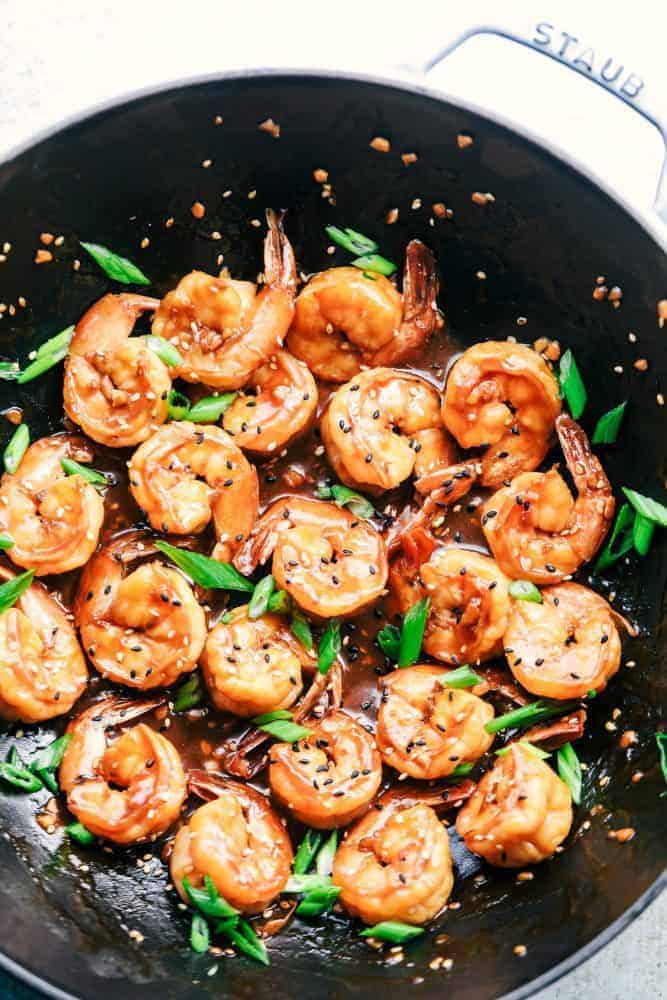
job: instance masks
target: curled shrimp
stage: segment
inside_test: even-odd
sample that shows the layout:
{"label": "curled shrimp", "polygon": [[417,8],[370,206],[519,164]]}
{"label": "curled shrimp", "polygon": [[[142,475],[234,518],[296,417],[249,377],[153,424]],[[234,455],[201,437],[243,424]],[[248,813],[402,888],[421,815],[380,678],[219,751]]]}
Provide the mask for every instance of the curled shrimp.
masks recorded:
{"label": "curled shrimp", "polygon": [[592,453],[585,433],[575,421],[563,414],[556,420],[556,428],[563,452],[578,495],[575,501],[556,467],[545,473],[523,473],[494,494],[483,507],[482,523],[487,541],[499,566],[509,577],[547,584],[557,583],[576,571],[581,565],[591,559],[601,544],[613,519],[615,504],[610,483],[597,457]]}
{"label": "curled shrimp", "polygon": [[387,580],[387,559],[383,538],[371,525],[331,503],[289,496],[273,503],[258,520],[247,543],[240,549],[234,559],[235,567],[247,576],[273,553],[272,571],[278,586],[288,591],[301,608],[316,617],[325,618],[355,615],[379,597]]}
{"label": "curled shrimp", "polygon": [[256,471],[226,432],[217,426],[183,422],[170,422],[136,450],[129,464],[129,484],[133,497],[145,513],[154,529],[165,533],[186,534],[202,532],[212,518],[218,542],[217,557],[225,561],[242,540],[246,539],[255,520],[259,504],[259,489]]}
{"label": "curled shrimp", "polygon": [[218,623],[208,636],[201,662],[205,681],[216,708],[245,718],[293,706],[303,688],[302,669],[315,667],[313,655],[308,653],[292,633],[286,620],[279,615],[265,614],[254,621],[247,617],[248,606],[234,608],[228,620]]}
{"label": "curled shrimp", "polygon": [[369,276],[355,267],[330,268],[311,279],[297,298],[294,320],[288,338],[288,345],[291,352],[306,363],[314,375],[325,380],[342,383],[352,378],[365,366],[398,365],[407,360],[442,323],[436,304],[438,285],[433,254],[420,240],[413,240],[407,246],[402,297],[388,279],[381,275]]}
{"label": "curled shrimp", "polygon": [[436,666],[419,665],[395,671],[381,680],[382,694],[377,726],[377,745],[385,763],[401,773],[420,779],[428,780],[448,776],[462,763],[474,762],[490,748],[494,738],[483,728],[494,716],[493,707],[469,691],[446,687],[448,671]]}
{"label": "curled shrimp", "polygon": [[[0,717],[12,721],[16,720],[26,723],[38,723],[67,713],[85,689],[88,678],[86,663],[71,621],[55,598],[40,583],[32,583],[14,605],[0,614]],[[0,579],[7,581],[13,578],[12,574],[0,566]]]}
{"label": "curled shrimp", "polygon": [[574,583],[563,583],[542,589],[542,604],[519,600],[513,601],[504,640],[507,659],[512,673],[522,686],[532,694],[555,699],[583,698],[590,690],[602,691],[610,679],[619,669],[621,657],[621,642],[616,620],[623,621],[603,598],[587,588]]}
{"label": "curled shrimp", "polygon": [[440,415],[440,396],[435,388],[418,376],[388,368],[376,368],[360,373],[333,394],[321,421],[321,433],[329,461],[338,477],[349,486],[358,487],[371,494],[377,494],[396,487],[413,473],[418,477],[423,477],[439,467],[450,466],[454,459],[453,444],[442,426]]}
{"label": "curled shrimp", "polygon": [[457,814],[456,828],[467,848],[491,864],[502,867],[518,867],[539,862],[551,856],[568,835],[573,819],[570,792],[565,784],[548,765],[519,743],[512,743],[506,756],[499,757],[493,768],[483,776],[474,793]]}
{"label": "curled shrimp", "polygon": [[201,383],[220,389],[236,389],[246,384],[254,371],[268,360],[282,344],[293,317],[296,282],[296,268],[292,249],[283,229],[282,216],[267,210],[268,229],[264,245],[264,286],[258,293],[254,283],[232,280],[223,274],[217,278],[200,271],[193,271],[180,280],[178,286],[164,297],[155,314],[151,331],[174,344],[184,362],[175,369],[174,373],[190,382]]}
{"label": "curled shrimp", "polygon": [[155,310],[158,300],[136,294],[106,295],[89,309],[76,326],[66,359],[63,390],[65,411],[70,419],[81,427],[88,436],[99,443],[113,447],[127,447],[135,445],[149,437],[168,417],[167,399],[172,384],[168,368],[147,345],[144,337],[130,337],[134,324],[143,312]]}
{"label": "curled shrimp", "polygon": [[80,462],[90,462],[94,458],[91,449],[82,439],[69,435],[59,434],[38,440],[27,449],[16,472],[4,474],[0,483],[0,531],[8,532],[14,543],[7,553],[14,563],[22,567],[35,570],[38,575],[60,574],[84,565],[96,548],[104,516],[104,503],[97,490],[80,475],[67,476],[60,461],[68,458]]}
{"label": "curled shrimp", "polygon": [[187,794],[187,782],[179,755],[171,742],[144,722],[124,729],[115,741],[109,740],[109,731],[117,727],[125,727],[129,722],[159,706],[159,701],[135,702],[116,697],[110,697],[91,706],[69,725],[67,731],[72,737],[63,758],[59,774],[60,787],[66,793],[68,808],[87,829],[98,837],[122,844],[129,844],[156,839],[176,821]]}
{"label": "curled shrimp", "polygon": [[233,437],[237,446],[260,455],[270,455],[304,434],[312,422],[316,412],[318,400],[317,386],[308,368],[285,350],[278,350],[268,361],[253,372],[247,384],[246,390],[236,398],[223,417],[223,427]]}
{"label": "curled shrimp", "polygon": [[264,796],[247,785],[204,773],[203,784],[198,779],[199,772],[194,772],[193,789],[211,800],[197,809],[176,835],[170,860],[171,879],[184,902],[190,902],[182,883],[186,877],[193,888],[201,888],[207,875],[211,878],[221,896],[234,907],[246,913],[260,913],[283,889],[290,874],[293,857],[291,842],[280,819]]}
{"label": "curled shrimp", "polygon": [[482,484],[494,489],[521,472],[536,469],[547,454],[554,422],[561,409],[557,382],[546,361],[532,349],[520,344],[490,341],[473,345],[454,364],[448,376],[442,410],[444,424],[463,448],[488,446],[482,458]]}
{"label": "curled shrimp", "polygon": [[269,781],[273,798],[300,822],[317,829],[329,829],[345,826],[366,811],[377,792],[382,778],[381,760],[372,737],[365,729],[344,712],[338,711],[327,714],[319,723],[311,726],[311,735],[294,743],[275,743],[270,749]]}
{"label": "curled shrimp", "polygon": [[410,805],[396,799],[378,803],[379,808],[371,810],[347,832],[335,855],[332,876],[334,884],[341,887],[340,901],[349,914],[371,925],[384,921],[393,920],[416,925],[424,924],[437,914],[450,896],[454,880],[448,834],[433,808],[425,804]]}
{"label": "curled shrimp", "polygon": [[189,584],[179,571],[158,560],[144,562],[133,569],[128,569],[135,560],[155,554],[155,550],[142,531],[120,536],[101,549],[86,566],[80,581],[74,610],[83,645],[95,668],[105,677],[117,683],[142,690],[173,684],[182,674],[194,670],[206,639],[206,617]]}

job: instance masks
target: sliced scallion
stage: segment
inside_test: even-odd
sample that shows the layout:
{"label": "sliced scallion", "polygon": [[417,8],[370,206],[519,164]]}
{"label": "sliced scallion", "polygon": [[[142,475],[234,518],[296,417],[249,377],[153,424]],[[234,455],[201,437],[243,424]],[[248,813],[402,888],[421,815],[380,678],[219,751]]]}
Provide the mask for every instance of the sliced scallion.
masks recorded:
{"label": "sliced scallion", "polygon": [[205,953],[210,946],[210,930],[207,922],[201,914],[195,913],[192,917],[191,923],[190,940],[190,944],[193,951],[199,954]]}
{"label": "sliced scallion", "polygon": [[632,529],[632,539],[635,550],[639,555],[644,556],[648,553],[655,529],[655,523],[636,511]]}
{"label": "sliced scallion", "polygon": [[290,596],[287,591],[283,590],[273,591],[268,602],[268,611],[271,613],[284,615],[289,614],[292,608],[292,601]]}
{"label": "sliced scallion", "polygon": [[205,883],[206,889],[194,888],[187,877],[183,879],[182,885],[190,903],[206,917],[214,919],[222,919],[237,915],[239,911],[228,903],[218,892],[210,876]]}
{"label": "sliced scallion", "polygon": [[20,369],[17,362],[0,362],[0,380],[9,381],[14,381],[18,379],[20,375]]}
{"label": "sliced scallion", "polygon": [[557,754],[557,769],[560,777],[568,787],[573,801],[576,805],[580,805],[582,792],[582,771],[579,759],[571,743],[568,743],[558,749]]}
{"label": "sliced scallion", "polygon": [[375,241],[356,231],[346,227],[344,229],[331,225],[325,227],[326,233],[333,242],[350,253],[355,255],[372,253],[378,249],[378,245]]}
{"label": "sliced scallion", "polygon": [[292,632],[304,648],[309,651],[314,648],[314,642],[309,622],[305,618],[300,612],[294,610],[292,614],[290,626]]}
{"label": "sliced scallion", "polygon": [[250,593],[254,591],[254,586],[252,582],[238,572],[231,564],[223,563],[206,556],[180,548],[164,541],[158,540],[155,544],[156,548],[164,554],[195,582],[204,588],[229,590]]}
{"label": "sliced scallion", "polygon": [[481,683],[483,679],[471,669],[469,665],[463,665],[447,672],[440,677],[440,682],[443,687],[459,689],[469,688]]}
{"label": "sliced scallion", "polygon": [[[547,760],[551,755],[540,748],[529,742],[525,741],[518,741],[517,745],[522,747],[525,751],[542,760]],[[510,752],[512,744],[511,744],[496,751],[495,752],[497,756],[502,757],[507,756]]]}
{"label": "sliced scallion", "polygon": [[[660,731],[655,733],[655,736],[658,749],[661,769],[665,783],[667,784],[667,732]],[[667,792],[662,792],[663,796],[667,795]]]}
{"label": "sliced scallion", "polygon": [[591,440],[594,445],[600,444],[605,445],[614,444],[617,439],[627,405],[627,400],[615,407],[601,416],[597,423]]}
{"label": "sliced scallion", "polygon": [[167,399],[167,413],[169,421],[179,421],[189,419],[190,409],[190,402],[187,396],[175,389],[171,389]]}
{"label": "sliced scallion", "polygon": [[0,550],[6,550],[11,549],[14,545],[14,541],[9,535],[2,533],[4,534],[0,534]]}
{"label": "sliced scallion", "polygon": [[176,690],[174,698],[173,707],[175,712],[181,712],[190,710],[200,704],[203,698],[203,687],[200,674],[196,671]]}
{"label": "sliced scallion", "polygon": [[268,713],[251,720],[255,726],[281,742],[294,743],[311,735],[312,731],[293,722],[291,713],[282,711],[278,713]]}
{"label": "sliced scallion", "polygon": [[257,961],[266,966],[270,964],[266,948],[263,941],[259,937],[248,922],[244,919],[235,918],[231,920],[223,921],[216,925],[216,932],[225,935],[238,950]]}
{"label": "sliced scallion", "polygon": [[146,285],[151,283],[138,266],[128,259],[116,254],[102,245],[81,241],[81,245],[90,255],[109,278],[120,283]]}
{"label": "sliced scallion", "polygon": [[511,597],[516,600],[522,600],[530,602],[539,603],[543,602],[541,593],[535,584],[529,581],[520,580],[516,580],[509,583],[508,591]]}
{"label": "sliced scallion", "polygon": [[406,924],[398,921],[384,921],[369,928],[367,928],[360,933],[360,936],[366,938],[373,938],[395,944],[402,944],[423,934],[425,930],[421,927]]}
{"label": "sliced scallion", "polygon": [[304,897],[299,903],[295,911],[298,916],[309,917],[320,916],[331,909],[341,892],[341,888],[333,884],[321,889],[316,889],[308,893]]}
{"label": "sliced scallion", "polygon": [[335,484],[330,488],[333,501],[340,507],[347,507],[354,516],[364,519],[371,519],[375,514],[375,510],[373,506],[367,498],[343,485]]}
{"label": "sliced scallion", "polygon": [[65,827],[65,832],[70,839],[74,840],[83,846],[91,846],[95,841],[95,835],[79,822],[73,822]]}
{"label": "sliced scallion", "polygon": [[667,527],[667,507],[654,499],[645,496],[631,489],[623,487],[623,492],[631,505],[637,512],[650,521],[662,527]]}
{"label": "sliced scallion", "polygon": [[268,609],[269,601],[275,589],[275,581],[273,576],[269,574],[256,584],[249,603],[247,613],[247,617],[251,620],[256,620],[266,613]]}
{"label": "sliced scallion", "polygon": [[370,254],[366,254],[354,259],[351,263],[353,266],[365,272],[378,273],[388,277],[395,273],[397,269],[397,265],[380,255],[375,253]]}
{"label": "sliced scallion", "polygon": [[81,464],[69,458],[63,458],[61,461],[61,466],[63,470],[68,476],[79,475],[89,483],[96,485],[108,486],[109,482],[106,476],[96,470]]}
{"label": "sliced scallion", "polygon": [[398,627],[392,624],[387,624],[379,631],[377,636],[378,642],[382,651],[386,657],[394,662],[398,660],[400,647],[401,631]]}
{"label": "sliced scallion", "polygon": [[292,868],[294,874],[298,875],[306,873],[310,867],[321,844],[324,835],[320,830],[308,829],[296,853]]}
{"label": "sliced scallion", "polygon": [[229,408],[236,398],[238,394],[235,392],[229,392],[216,396],[206,397],[201,399],[191,407],[188,417],[191,422],[208,423],[215,423],[225,412]]}
{"label": "sliced scallion", "polygon": [[319,850],[315,860],[315,868],[318,875],[323,876],[330,876],[332,871],[334,858],[338,844],[338,834],[337,830],[333,830],[323,845]]}
{"label": "sliced scallion", "polygon": [[182,358],[180,354],[173,344],[161,337],[153,335],[146,335],[145,338],[146,345],[153,353],[157,355],[164,364],[169,367],[176,367],[182,364]]}
{"label": "sliced scallion", "polygon": [[562,392],[568,404],[572,416],[576,421],[580,418],[586,406],[587,394],[584,384],[572,351],[569,349],[561,356],[559,370],[559,381]]}
{"label": "sliced scallion", "polygon": [[[618,513],[609,538],[604,548],[596,561],[593,572],[597,573],[612,565],[633,548],[633,536],[632,527],[634,523],[635,515],[629,503],[624,503]],[[619,544],[616,546],[617,540]]]}
{"label": "sliced scallion", "polygon": [[12,607],[30,585],[35,575],[35,570],[29,570],[9,580],[0,586],[0,614]]}
{"label": "sliced scallion", "polygon": [[405,614],[402,627],[398,658],[398,667],[404,667],[414,664],[419,657],[430,604],[429,598],[425,597],[416,602]]}
{"label": "sliced scallion", "polygon": [[16,472],[25,453],[30,443],[30,432],[27,424],[21,423],[16,429],[5,449],[3,456],[4,466],[7,472],[12,474]]}
{"label": "sliced scallion", "polygon": [[550,702],[543,698],[537,701],[491,719],[485,726],[486,733],[493,734],[511,728],[525,728],[541,720],[558,715],[563,715],[577,707],[578,702],[574,701]]}
{"label": "sliced scallion", "polygon": [[16,380],[18,384],[25,384],[34,380],[61,362],[67,356],[68,350],[68,346],[63,346],[57,350],[35,358],[18,376]]}
{"label": "sliced scallion", "polygon": [[70,325],[54,336],[46,341],[38,348],[35,357],[35,361],[45,356],[57,353],[64,348],[69,348],[70,343],[75,329],[74,325]]}
{"label": "sliced scallion", "polygon": [[332,619],[327,625],[325,631],[320,640],[318,654],[318,669],[321,674],[326,674],[339,654],[341,649],[340,622],[336,619]]}
{"label": "sliced scallion", "polygon": [[25,793],[32,793],[38,791],[43,787],[43,783],[37,775],[27,768],[19,764],[14,764],[7,761],[0,763],[0,781],[1,781]]}

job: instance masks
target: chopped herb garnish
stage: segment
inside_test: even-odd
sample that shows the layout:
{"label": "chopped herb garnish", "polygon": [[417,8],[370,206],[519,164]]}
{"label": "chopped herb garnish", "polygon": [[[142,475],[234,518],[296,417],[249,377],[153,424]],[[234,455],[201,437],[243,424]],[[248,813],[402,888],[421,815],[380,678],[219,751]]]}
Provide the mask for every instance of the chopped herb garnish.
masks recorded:
{"label": "chopped herb garnish", "polygon": [[[527,741],[518,741],[517,745],[521,747],[528,752],[539,759],[544,760],[549,758],[550,754],[544,751],[540,748]],[[495,751],[496,755],[501,757],[506,756],[509,754],[512,744]]]}
{"label": "chopped herb garnish", "polygon": [[580,418],[585,408],[587,399],[587,393],[572,351],[569,349],[561,356],[559,370],[559,381],[561,390],[568,404],[572,416],[576,421]]}
{"label": "chopped herb garnish", "polygon": [[94,469],[88,467],[68,458],[63,458],[61,461],[61,466],[63,470],[68,476],[79,475],[89,483],[96,485],[108,486],[109,482],[106,476]]}
{"label": "chopped herb garnish", "polygon": [[20,374],[20,369],[17,362],[0,362],[0,380],[9,381],[13,381],[17,380]]}
{"label": "chopped herb garnish", "polygon": [[11,579],[0,586],[0,614],[12,607],[24,592],[30,586],[35,574],[35,570],[29,570]]}
{"label": "chopped herb garnish", "polygon": [[601,416],[596,425],[592,438],[592,444],[601,444],[606,445],[615,443],[623,420],[625,410],[627,405],[627,400],[615,407]]}
{"label": "chopped herb garnish", "polygon": [[341,649],[340,622],[336,619],[332,619],[327,625],[325,631],[320,639],[318,655],[318,669],[321,674],[326,674],[339,654]]}
{"label": "chopped herb garnish", "polygon": [[315,889],[305,895],[296,908],[296,914],[303,917],[310,917],[319,916],[330,910],[336,901],[341,891],[340,887],[332,885],[319,889]]}
{"label": "chopped herb garnish", "polygon": [[284,615],[289,614],[292,608],[292,601],[290,596],[287,591],[283,590],[273,591],[268,602],[268,611],[271,613]]}
{"label": "chopped herb garnish", "polygon": [[41,345],[36,352],[35,361],[45,356],[60,352],[64,348],[69,348],[70,343],[75,329],[74,325],[70,325]]}
{"label": "chopped herb garnish", "polygon": [[311,735],[312,731],[293,722],[291,713],[284,710],[280,710],[276,712],[269,713],[256,717],[251,720],[255,726],[281,742],[294,743]]}
{"label": "chopped herb garnish", "polygon": [[43,787],[43,783],[37,775],[23,765],[22,764],[6,762],[0,762],[0,781],[1,781],[25,793],[32,793],[38,791]]}
{"label": "chopped herb garnish", "polygon": [[330,239],[336,244],[354,255],[365,254],[369,254],[378,249],[378,245],[375,241],[356,231],[347,227],[343,229],[331,225],[324,228]]}
{"label": "chopped herb garnish", "polygon": [[269,966],[269,958],[264,943],[245,919],[236,918],[220,922],[216,926],[216,932],[225,935],[238,950],[264,965]]}
{"label": "chopped herb garnish", "polygon": [[451,670],[444,674],[439,678],[441,686],[459,689],[472,687],[478,684],[482,683],[483,679],[472,670],[469,665],[462,665],[461,667]]}
{"label": "chopped herb garnish", "polygon": [[[667,785],[667,732],[661,731],[655,734],[659,754],[660,764],[664,780]],[[667,792],[662,792],[661,797],[667,796]]]}
{"label": "chopped herb garnish", "polygon": [[256,584],[248,606],[247,617],[251,620],[256,620],[267,612],[270,598],[275,588],[275,581],[273,576],[269,574]]}
{"label": "chopped herb garnish", "polygon": [[559,776],[569,788],[572,799],[575,804],[579,805],[581,801],[582,787],[582,772],[580,762],[575,750],[569,742],[557,750],[557,767]]}
{"label": "chopped herb garnish", "polygon": [[74,840],[83,846],[91,846],[95,841],[95,835],[79,822],[74,822],[65,827],[65,832],[70,839]]}
{"label": "chopped herb garnish", "polygon": [[237,915],[239,911],[229,904],[218,892],[210,876],[206,876],[205,881],[206,888],[196,888],[191,885],[187,877],[182,880],[183,888],[192,906],[208,918],[221,919]]}
{"label": "chopped herb garnish", "polygon": [[87,251],[109,278],[120,283],[129,284],[149,285],[150,281],[134,263],[126,258],[116,254],[104,246],[92,243],[81,242],[81,246]]}
{"label": "chopped herb garnish", "polygon": [[231,405],[239,394],[235,392],[229,392],[216,396],[206,397],[201,399],[191,407],[188,417],[191,422],[208,423],[215,423],[225,412]]}
{"label": "chopped herb garnish", "polygon": [[356,267],[365,272],[369,272],[378,273],[388,277],[392,275],[397,270],[397,266],[392,262],[380,255],[374,254],[366,254],[355,259],[351,262],[352,266]]}
{"label": "chopped herb garnish", "polygon": [[174,698],[173,707],[175,712],[180,712],[187,711],[195,707],[201,703],[204,692],[200,674],[196,671],[176,690]]}
{"label": "chopped herb garnish", "polygon": [[644,556],[648,553],[655,529],[655,523],[636,511],[632,529],[632,539],[635,550],[639,555]]}
{"label": "chopped herb garnish", "polygon": [[511,581],[508,588],[510,596],[514,599],[537,603],[543,603],[542,594],[535,584],[529,581],[519,580]]}
{"label": "chopped herb garnish", "polygon": [[398,921],[384,921],[362,931],[359,936],[366,938],[372,938],[397,944],[402,944],[423,934],[425,930],[421,927],[406,924]]}
{"label": "chopped herb garnish", "polygon": [[283,720],[291,721],[293,717],[292,713],[285,709],[278,709],[267,713],[264,713],[252,719],[253,723],[257,726],[261,726],[267,723],[279,720]]}
{"label": "chopped herb garnish", "polygon": [[379,631],[377,636],[378,642],[382,651],[387,658],[393,661],[397,661],[399,654],[401,634],[401,630],[396,626],[392,624],[387,624]]}
{"label": "chopped herb garnish", "polygon": [[321,876],[331,876],[334,858],[338,844],[338,831],[334,829],[318,852],[315,861],[315,866],[317,874]]}
{"label": "chopped herb garnish", "polygon": [[11,549],[14,545],[14,541],[9,535],[5,534],[0,534],[0,550],[4,550]]}
{"label": "chopped herb garnish", "polygon": [[165,365],[169,367],[176,367],[182,364],[182,357],[176,348],[167,340],[161,337],[153,335],[146,335],[144,339],[147,347],[155,354],[156,354]]}
{"label": "chopped herb garnish", "polygon": [[285,885],[283,891],[289,894],[293,894],[309,892],[316,889],[320,889],[328,887],[331,883],[331,878],[327,875],[321,875],[317,873],[294,874],[290,876]]}
{"label": "chopped herb garnish", "polygon": [[320,830],[308,829],[296,853],[292,868],[294,874],[297,875],[303,874],[308,871],[322,842],[324,834]]}
{"label": "chopped herb garnish", "polygon": [[631,505],[637,512],[650,521],[662,527],[667,527],[667,507],[664,505],[629,488],[623,487],[623,492]]}
{"label": "chopped herb garnish", "polygon": [[[628,503],[624,503],[618,513],[609,538],[594,567],[592,572],[597,573],[607,568],[632,549],[633,545],[633,535],[632,528],[635,516],[632,509]],[[614,546],[619,539],[618,547]]]}
{"label": "chopped herb garnish", "polygon": [[172,421],[179,421],[189,419],[190,409],[190,402],[187,396],[175,389],[171,389],[168,396],[167,403],[167,409],[168,419]]}
{"label": "chopped herb garnish", "polygon": [[193,951],[199,954],[205,953],[210,946],[210,932],[208,924],[201,914],[196,913],[192,916],[190,936],[190,944]]}
{"label": "chopped herb garnish", "polygon": [[242,575],[230,564],[220,562],[204,555],[179,548],[169,543],[159,540],[155,542],[155,547],[164,554],[196,583],[207,589],[219,589],[237,591],[249,593],[255,590],[252,582]]}
{"label": "chopped herb garnish", "polygon": [[51,352],[35,358],[17,377],[17,384],[25,384],[32,381],[60,363],[67,355],[69,346],[65,345]]}
{"label": "chopped herb garnish", "polygon": [[337,484],[330,487],[330,493],[331,497],[336,504],[341,507],[348,507],[350,511],[354,516],[366,519],[372,518],[375,514],[375,509],[368,499],[356,492],[342,485]]}
{"label": "chopped herb garnish", "polygon": [[30,432],[27,424],[21,423],[16,429],[4,451],[3,459],[5,468],[7,472],[12,474],[16,472],[25,453],[30,443]]}
{"label": "chopped herb garnish", "polygon": [[304,648],[309,651],[314,648],[314,642],[309,622],[303,616],[300,612],[294,610],[292,614],[290,627],[292,632]]}
{"label": "chopped herb garnish", "polygon": [[558,715],[564,715],[573,709],[577,707],[578,702],[574,701],[550,702],[543,698],[535,702],[516,709],[490,720],[485,726],[486,733],[493,734],[511,728],[525,728],[541,720]]}
{"label": "chopped herb garnish", "polygon": [[414,664],[419,657],[430,603],[429,598],[425,597],[416,602],[405,614],[402,627],[398,658],[398,667],[404,667]]}
{"label": "chopped herb garnish", "polygon": [[474,764],[470,762],[463,762],[465,763],[458,764],[450,774],[448,778],[459,778],[464,777],[471,773],[474,767]]}
{"label": "chopped herb garnish", "polygon": [[72,733],[66,733],[39,751],[30,763],[30,767],[33,772],[39,774],[44,771],[49,771],[54,772],[60,765],[67,749],[73,737]]}

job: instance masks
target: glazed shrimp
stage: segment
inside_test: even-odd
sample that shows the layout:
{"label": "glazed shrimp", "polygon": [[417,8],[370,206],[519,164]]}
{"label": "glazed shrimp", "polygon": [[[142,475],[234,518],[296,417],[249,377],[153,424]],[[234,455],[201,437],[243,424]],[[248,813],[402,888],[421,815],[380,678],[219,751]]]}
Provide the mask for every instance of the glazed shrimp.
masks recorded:
{"label": "glazed shrimp", "polygon": [[172,384],[169,369],[147,346],[144,337],[129,338],[135,323],[143,312],[155,310],[159,301],[137,294],[105,295],[88,310],[76,326],[65,365],[63,395],[66,414],[93,440],[111,447],[127,447],[135,445],[149,437],[168,418],[167,399]]}
{"label": "glazed shrimp", "polygon": [[551,856],[568,835],[573,819],[571,797],[567,786],[545,762],[517,743],[512,743],[507,755],[499,758],[491,771],[484,775],[473,794],[457,814],[456,828],[469,850],[481,856],[491,864],[502,867],[520,867],[542,861]]}
{"label": "glazed shrimp", "polygon": [[[0,614],[0,717],[12,721],[38,723],[67,713],[85,689],[88,676],[85,660],[72,624],[60,605],[40,583],[33,583],[21,596],[15,605]],[[0,579],[4,581],[12,579],[12,574],[0,566]]]}
{"label": "glazed shrimp", "polygon": [[391,920],[417,925],[424,924],[437,914],[450,896],[454,880],[448,834],[432,807],[424,804],[404,804],[397,799],[378,804],[381,808],[371,810],[349,830],[336,852],[333,867],[333,883],[341,888],[340,901],[351,916],[358,917],[369,925]]}
{"label": "glazed shrimp", "polygon": [[498,564],[509,577],[547,584],[557,583],[576,571],[581,565],[591,559],[603,541],[614,515],[615,504],[610,483],[598,459],[592,452],[584,431],[568,415],[561,415],[556,422],[558,437],[578,495],[575,501],[556,467],[545,473],[526,473],[519,476],[492,496],[483,507],[482,523],[487,541]]}
{"label": "glazed shrimp", "polygon": [[167,533],[186,534],[202,532],[212,518],[219,545],[215,556],[226,562],[234,549],[248,536],[257,514],[259,503],[259,489],[256,471],[226,432],[217,426],[196,424],[183,421],[170,423],[137,449],[129,464],[129,483],[132,494],[154,529]]}
{"label": "glazed shrimp", "polygon": [[83,645],[92,663],[103,676],[117,683],[142,690],[171,685],[183,674],[195,668],[206,639],[206,618],[189,584],[179,571],[156,560],[128,569],[134,561],[154,554],[155,550],[142,532],[132,532],[120,536],[100,550],[86,567],[80,581],[74,610]]}
{"label": "glazed shrimp", "polygon": [[79,475],[67,476],[62,467],[61,460],[67,458],[80,462],[92,462],[93,452],[81,438],[63,434],[39,439],[27,449],[16,472],[4,474],[0,483],[0,530],[10,535],[14,543],[7,553],[14,563],[27,569],[34,569],[38,575],[59,574],[84,565],[95,550],[104,517],[104,502],[95,488]]}
{"label": "glazed shrimp", "polygon": [[316,383],[307,367],[286,351],[280,349],[267,362],[256,369],[246,385],[252,391],[240,393],[223,416],[223,427],[233,437],[237,446],[260,455],[269,455],[286,446],[305,433],[313,420],[317,409],[318,395]]}
{"label": "glazed shrimp", "polygon": [[274,502],[259,519],[248,541],[238,552],[234,559],[235,567],[247,576],[273,554],[272,571],[278,586],[288,591],[303,610],[317,617],[326,618],[358,614],[383,592],[388,572],[385,546],[381,536],[372,526],[335,505],[321,501],[291,497]]}
{"label": "glazed shrimp", "polygon": [[547,454],[554,423],[561,409],[557,380],[545,360],[532,349],[518,343],[492,341],[473,345],[454,364],[447,379],[442,410],[444,424],[463,448],[488,446],[482,458],[482,484],[495,489],[519,473],[537,468]]}
{"label": "glazed shrimp", "polygon": [[308,668],[312,671],[316,664],[313,657],[293,635],[286,620],[279,615],[267,614],[256,620],[248,619],[246,606],[234,608],[228,621],[220,622],[209,634],[201,661],[204,677],[212,699],[218,709],[244,717],[250,717],[292,706],[302,691],[302,668]]}
{"label": "glazed shrimp", "polygon": [[60,787],[66,793],[68,808],[87,829],[98,837],[120,844],[130,844],[155,839],[167,830],[178,817],[187,794],[187,783],[179,755],[170,741],[143,723],[125,729],[113,743],[108,738],[110,729],[125,726],[133,719],[159,706],[159,701],[141,703],[110,697],[91,706],[67,727],[72,739],[65,752],[59,774]]}
{"label": "glazed shrimp", "polygon": [[469,691],[446,687],[448,671],[436,666],[419,665],[395,671],[381,680],[382,694],[377,726],[377,745],[385,763],[401,773],[427,781],[449,775],[462,763],[474,762],[490,748],[494,738],[483,728],[494,716],[493,707]]}
{"label": "glazed shrimp", "polygon": [[433,254],[420,240],[413,240],[407,246],[402,297],[388,279],[379,274],[369,277],[356,267],[342,267],[325,270],[311,279],[297,298],[294,320],[288,338],[288,347],[294,355],[304,361],[316,376],[325,380],[342,383],[352,378],[365,366],[399,365],[407,360],[442,323],[436,304],[438,285]]}
{"label": "glazed shrimp", "polygon": [[616,620],[625,623],[602,597],[585,587],[574,583],[564,583],[542,590],[543,604],[514,600],[505,635],[505,651],[511,671],[524,688],[533,694],[554,699],[582,698],[591,690],[602,691],[610,679],[619,669],[621,657],[621,642]]}
{"label": "glazed shrimp", "polygon": [[293,857],[291,842],[280,819],[264,796],[249,786],[220,777],[205,775],[203,783],[192,781],[196,792],[216,796],[197,809],[176,835],[170,861],[171,878],[182,900],[190,902],[182,883],[186,877],[193,888],[202,887],[206,874],[212,879],[220,895],[233,906],[246,913],[260,913],[283,889],[290,874]]}
{"label": "glazed shrimp", "polygon": [[255,370],[266,362],[282,344],[293,318],[296,283],[296,268],[292,249],[283,229],[282,216],[267,210],[268,229],[264,246],[264,286],[259,293],[252,282],[231,280],[223,273],[218,279],[201,271],[194,271],[182,278],[176,288],[165,296],[155,314],[152,331],[175,345],[184,361],[174,372],[189,382],[202,383],[220,389],[236,389],[246,384]]}
{"label": "glazed shrimp", "polygon": [[381,760],[372,737],[368,732],[343,711],[329,713],[311,729],[311,735],[293,744],[274,743],[270,751],[269,781],[273,798],[300,822],[317,829],[329,829],[344,826],[365,812],[378,790],[382,777]]}
{"label": "glazed shrimp", "polygon": [[420,377],[388,368],[379,368],[361,372],[332,395],[321,421],[322,438],[330,464],[342,482],[372,494],[377,494],[396,487],[413,473],[418,477],[426,476],[436,468],[451,465],[455,458],[453,443],[442,426],[440,415],[440,396],[436,389]]}

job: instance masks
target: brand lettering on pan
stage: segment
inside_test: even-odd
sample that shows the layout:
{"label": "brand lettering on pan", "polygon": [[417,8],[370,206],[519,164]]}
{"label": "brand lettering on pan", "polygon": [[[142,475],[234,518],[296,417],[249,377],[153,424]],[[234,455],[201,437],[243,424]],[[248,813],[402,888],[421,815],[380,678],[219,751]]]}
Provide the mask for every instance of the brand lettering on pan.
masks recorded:
{"label": "brand lettering on pan", "polygon": [[634,73],[626,71],[622,64],[610,57],[598,57],[592,47],[584,48],[577,37],[559,29],[547,22],[537,22],[532,44],[543,49],[549,49],[557,58],[569,63],[581,72],[597,78],[608,88],[616,90],[628,100],[635,100],[644,88],[644,81]]}

